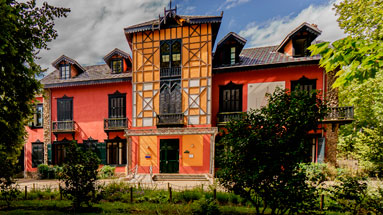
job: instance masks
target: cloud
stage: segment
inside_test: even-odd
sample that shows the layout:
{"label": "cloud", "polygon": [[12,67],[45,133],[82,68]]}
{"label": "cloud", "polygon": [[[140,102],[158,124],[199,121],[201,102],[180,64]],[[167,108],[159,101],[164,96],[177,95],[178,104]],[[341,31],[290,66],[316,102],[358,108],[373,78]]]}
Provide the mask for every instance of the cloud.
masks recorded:
{"label": "cloud", "polygon": [[227,10],[235,7],[241,4],[249,2],[251,0],[227,0],[216,10],[218,11],[222,11],[220,10],[225,9]]}
{"label": "cloud", "polygon": [[319,29],[322,30],[322,34],[316,39],[327,41],[334,41],[345,36],[342,30],[338,26],[337,18],[333,9],[334,1],[330,1],[327,5],[314,6],[312,5],[305,9],[295,16],[292,15],[281,18],[275,18],[270,20],[263,24],[251,23],[243,30],[238,33],[248,40],[247,46],[252,47],[272,45],[277,45],[294,29],[304,22],[317,24]]}
{"label": "cloud", "polygon": [[58,38],[48,44],[50,50],[42,50],[38,56],[42,58],[37,62],[44,68],[49,68],[48,73],[55,69],[50,65],[53,61],[63,54],[74,59],[83,65],[92,65],[100,63],[104,63],[102,59],[105,55],[115,48],[118,48],[129,53],[131,52],[125,37],[123,30],[126,27],[142,22],[158,18],[158,14],[163,14],[163,8],[168,4],[168,0],[115,0],[111,1],[97,0],[88,1],[68,0],[64,1],[56,0],[52,0],[48,2],[52,5],[70,8],[71,10],[67,18],[55,19],[55,28],[58,32]]}

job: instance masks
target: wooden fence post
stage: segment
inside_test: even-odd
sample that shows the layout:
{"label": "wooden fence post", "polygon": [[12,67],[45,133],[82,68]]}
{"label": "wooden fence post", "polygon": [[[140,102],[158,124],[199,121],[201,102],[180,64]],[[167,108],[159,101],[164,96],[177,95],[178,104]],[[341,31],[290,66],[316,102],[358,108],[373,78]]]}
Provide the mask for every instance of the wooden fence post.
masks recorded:
{"label": "wooden fence post", "polygon": [[32,190],[35,191],[35,183],[33,183],[33,187]]}
{"label": "wooden fence post", "polygon": [[216,200],[216,188],[214,188],[213,193],[213,199]]}
{"label": "wooden fence post", "polygon": [[168,188],[169,194],[169,202],[173,202],[172,199],[172,188],[170,187]]}
{"label": "wooden fence post", "polygon": [[27,186],[25,186],[25,195],[24,199],[27,200]]}
{"label": "wooden fence post", "polygon": [[133,203],[133,187],[130,187],[130,202]]}
{"label": "wooden fence post", "polygon": [[322,194],[320,198],[320,211],[322,211],[324,207],[324,195]]}

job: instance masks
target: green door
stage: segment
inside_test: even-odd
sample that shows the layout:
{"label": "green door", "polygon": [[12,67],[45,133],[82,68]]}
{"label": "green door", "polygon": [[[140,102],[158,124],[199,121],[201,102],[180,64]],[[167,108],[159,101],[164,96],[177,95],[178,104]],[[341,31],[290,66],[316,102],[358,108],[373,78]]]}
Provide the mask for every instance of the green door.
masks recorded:
{"label": "green door", "polygon": [[179,139],[161,139],[160,142],[160,173],[178,173],[179,171]]}

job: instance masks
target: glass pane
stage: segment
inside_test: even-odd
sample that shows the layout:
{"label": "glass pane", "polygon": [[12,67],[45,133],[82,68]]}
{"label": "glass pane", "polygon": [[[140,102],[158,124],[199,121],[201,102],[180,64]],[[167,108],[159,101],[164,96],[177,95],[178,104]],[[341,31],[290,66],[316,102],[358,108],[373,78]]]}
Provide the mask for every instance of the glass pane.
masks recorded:
{"label": "glass pane", "polygon": [[168,43],[163,43],[161,46],[161,54],[169,54],[170,52],[170,47]]}
{"label": "glass pane", "polygon": [[175,41],[172,46],[172,53],[181,53],[181,46],[180,42],[176,41]]}

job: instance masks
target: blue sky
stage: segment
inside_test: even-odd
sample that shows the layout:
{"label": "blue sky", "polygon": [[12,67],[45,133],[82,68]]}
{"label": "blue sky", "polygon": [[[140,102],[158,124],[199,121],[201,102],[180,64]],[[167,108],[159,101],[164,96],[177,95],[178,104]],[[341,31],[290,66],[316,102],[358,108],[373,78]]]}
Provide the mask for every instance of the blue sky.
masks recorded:
{"label": "blue sky", "polygon": [[[58,31],[59,37],[49,44],[50,50],[41,52],[39,62],[43,68],[48,68],[48,72],[53,71],[52,62],[63,54],[67,55],[83,65],[91,65],[104,63],[101,58],[116,47],[129,53],[131,52],[123,32],[123,28],[146,21],[157,18],[159,14],[163,15],[163,9],[169,5],[169,0],[95,0],[89,1],[67,0],[49,0],[50,5],[67,7],[72,10],[67,18],[57,20],[55,26]],[[230,31],[236,32],[247,39],[246,47],[255,47],[279,44],[287,34],[303,22],[316,23],[323,33],[317,40],[334,41],[344,36],[337,23],[335,13],[332,9],[335,2],[340,0],[210,0],[173,0],[171,4],[176,5],[178,9],[177,13],[185,15],[220,15],[221,11],[224,11],[223,19],[217,40],[218,41]]]}

